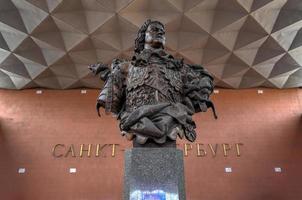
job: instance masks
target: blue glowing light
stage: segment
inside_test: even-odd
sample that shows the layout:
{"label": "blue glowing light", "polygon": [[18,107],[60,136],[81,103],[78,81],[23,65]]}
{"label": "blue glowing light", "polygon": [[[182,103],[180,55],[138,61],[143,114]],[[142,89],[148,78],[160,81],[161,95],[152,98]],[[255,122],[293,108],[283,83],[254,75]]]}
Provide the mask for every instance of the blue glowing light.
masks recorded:
{"label": "blue glowing light", "polygon": [[133,192],[132,192],[130,196],[130,200],[179,200],[178,195],[178,194],[167,193],[162,190],[146,191],[137,190]]}

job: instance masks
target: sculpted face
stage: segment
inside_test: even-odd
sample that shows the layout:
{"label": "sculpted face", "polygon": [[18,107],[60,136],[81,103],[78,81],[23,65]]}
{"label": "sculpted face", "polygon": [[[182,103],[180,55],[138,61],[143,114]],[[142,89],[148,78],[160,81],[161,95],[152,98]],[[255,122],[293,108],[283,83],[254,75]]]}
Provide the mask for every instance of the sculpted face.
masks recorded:
{"label": "sculpted face", "polygon": [[151,23],[148,27],[145,33],[145,48],[148,49],[156,49],[163,48],[165,44],[165,31],[163,26],[157,23]]}

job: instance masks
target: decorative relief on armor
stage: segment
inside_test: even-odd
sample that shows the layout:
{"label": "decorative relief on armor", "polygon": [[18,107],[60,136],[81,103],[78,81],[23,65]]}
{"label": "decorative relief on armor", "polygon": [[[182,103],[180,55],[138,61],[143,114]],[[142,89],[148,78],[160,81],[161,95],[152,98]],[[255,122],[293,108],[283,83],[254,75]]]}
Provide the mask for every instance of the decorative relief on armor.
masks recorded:
{"label": "decorative relief on armor", "polygon": [[164,102],[165,101],[163,96],[158,94],[158,92],[153,88],[145,85],[138,88],[136,88],[128,92],[127,91],[126,102],[127,111],[132,111],[136,109],[141,106],[146,105],[154,105],[160,102]]}
{"label": "decorative relief on armor", "polygon": [[172,86],[173,86],[176,90],[181,92],[182,90],[183,84],[181,75],[180,71],[176,71],[171,69],[165,68],[161,68],[164,70],[165,78],[167,78]]}
{"label": "decorative relief on armor", "polygon": [[127,85],[127,89],[128,91],[139,86],[140,86],[144,84],[145,80],[148,76],[149,70],[150,72],[149,68],[145,67],[139,67],[131,66],[128,73]]}

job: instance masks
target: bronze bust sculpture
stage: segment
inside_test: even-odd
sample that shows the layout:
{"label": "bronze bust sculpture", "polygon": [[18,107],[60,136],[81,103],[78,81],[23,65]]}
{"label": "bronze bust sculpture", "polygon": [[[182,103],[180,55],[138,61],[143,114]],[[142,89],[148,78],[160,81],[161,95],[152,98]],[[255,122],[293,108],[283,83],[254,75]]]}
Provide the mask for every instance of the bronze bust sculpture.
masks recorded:
{"label": "bronze bust sculpture", "polygon": [[106,112],[115,113],[120,121],[120,127],[122,134],[126,136],[128,140],[133,140],[134,147],[149,146],[175,146],[177,137],[185,138],[192,142],[196,139],[195,124],[192,118],[193,113],[204,112],[210,107],[212,108],[216,119],[215,109],[209,97],[213,90],[213,78],[205,69],[198,65],[193,65],[185,64],[182,59],[176,59],[164,51],[165,39],[165,32],[164,25],[158,21],[147,20],[139,30],[137,38],[135,41],[135,54],[131,60],[114,59],[110,68],[103,64],[94,64],[89,67],[95,74],[99,74],[101,79],[105,81],[104,87],[101,92],[97,100],[97,109],[99,114],[99,107],[104,107]]}

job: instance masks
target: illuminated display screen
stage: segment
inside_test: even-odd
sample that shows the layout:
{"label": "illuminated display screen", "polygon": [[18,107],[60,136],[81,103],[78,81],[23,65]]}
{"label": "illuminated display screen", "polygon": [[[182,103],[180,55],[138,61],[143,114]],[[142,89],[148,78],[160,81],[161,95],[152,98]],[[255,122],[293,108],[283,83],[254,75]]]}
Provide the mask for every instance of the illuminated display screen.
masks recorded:
{"label": "illuminated display screen", "polygon": [[153,194],[143,194],[143,195],[142,199],[145,200],[166,200],[166,196],[165,193],[157,193]]}
{"label": "illuminated display screen", "polygon": [[137,190],[133,192],[132,191],[130,198],[130,200],[179,200],[178,196],[177,194],[167,193],[162,190],[147,191],[143,191]]}

